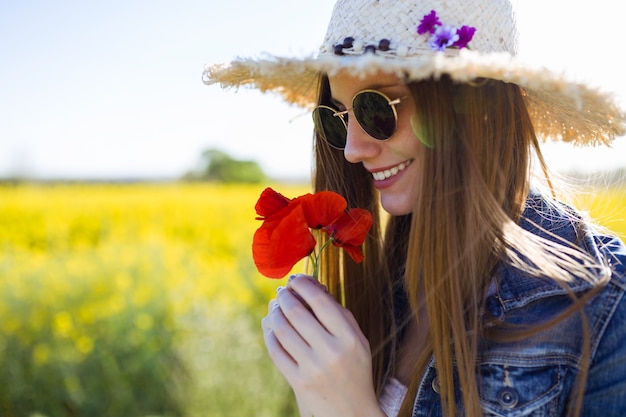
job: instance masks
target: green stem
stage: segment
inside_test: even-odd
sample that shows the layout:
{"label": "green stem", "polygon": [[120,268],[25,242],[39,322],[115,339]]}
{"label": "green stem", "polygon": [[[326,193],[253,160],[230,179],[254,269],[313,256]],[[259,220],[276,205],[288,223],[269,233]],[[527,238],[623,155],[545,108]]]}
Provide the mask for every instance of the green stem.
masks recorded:
{"label": "green stem", "polygon": [[312,276],[317,279],[318,277],[318,268],[317,259],[317,255],[314,250],[309,256],[310,262],[312,263],[313,267]]}
{"label": "green stem", "polygon": [[317,279],[320,277],[318,277],[319,271],[319,261],[322,253],[327,246],[331,243],[333,239],[329,238],[320,248],[318,252],[314,251],[308,256],[310,257],[312,262],[313,262],[313,277]]}

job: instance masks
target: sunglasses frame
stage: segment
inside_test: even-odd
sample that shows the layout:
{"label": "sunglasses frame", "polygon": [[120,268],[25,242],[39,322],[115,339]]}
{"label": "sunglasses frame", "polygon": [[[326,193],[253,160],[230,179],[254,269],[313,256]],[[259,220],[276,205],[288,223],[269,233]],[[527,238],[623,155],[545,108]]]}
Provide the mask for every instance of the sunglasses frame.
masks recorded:
{"label": "sunglasses frame", "polygon": [[[372,93],[384,98],[390,107],[394,117],[394,127],[392,132],[388,138],[382,139],[376,138],[370,135],[355,115],[355,120],[364,132],[373,139],[379,141],[385,141],[390,140],[397,128],[398,118],[397,110],[395,106],[401,103],[401,101],[407,98],[409,96],[405,96],[398,98],[392,100],[385,94],[377,90],[371,89],[364,89],[355,94],[352,100],[352,107],[343,111],[339,111],[335,108],[325,105],[318,105],[314,110],[314,112],[320,108],[329,110],[333,112],[333,116],[340,118],[346,130],[346,140],[347,138],[347,124],[346,117],[351,110],[354,114],[354,100],[360,95],[366,93]],[[340,147],[333,144],[328,140],[325,132],[321,132],[316,128],[319,134],[323,136],[326,142],[333,148],[341,150],[345,149],[345,147]],[[321,118],[320,119],[320,123],[322,123]]]}

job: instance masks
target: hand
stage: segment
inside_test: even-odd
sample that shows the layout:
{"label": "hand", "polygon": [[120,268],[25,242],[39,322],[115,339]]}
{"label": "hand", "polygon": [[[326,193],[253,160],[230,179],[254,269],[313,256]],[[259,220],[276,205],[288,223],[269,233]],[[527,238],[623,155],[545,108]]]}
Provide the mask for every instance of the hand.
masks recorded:
{"label": "hand", "polygon": [[316,417],[353,416],[384,416],[378,405],[373,386],[370,346],[352,314],[338,303],[313,277],[298,275],[288,283],[287,287],[279,291],[275,300],[270,301],[268,314],[262,321],[265,341],[270,357],[291,386],[295,393],[300,407]]}

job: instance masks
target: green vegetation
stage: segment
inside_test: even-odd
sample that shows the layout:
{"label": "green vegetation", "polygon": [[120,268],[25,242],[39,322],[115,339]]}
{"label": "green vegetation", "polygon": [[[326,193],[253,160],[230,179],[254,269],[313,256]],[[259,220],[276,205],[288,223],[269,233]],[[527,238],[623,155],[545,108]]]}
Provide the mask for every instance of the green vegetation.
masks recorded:
{"label": "green vegetation", "polygon": [[202,153],[201,164],[201,168],[196,171],[192,171],[186,174],[184,180],[199,180],[233,184],[235,183],[259,184],[267,181],[268,179],[256,161],[237,160],[222,151],[215,149],[210,149]]}

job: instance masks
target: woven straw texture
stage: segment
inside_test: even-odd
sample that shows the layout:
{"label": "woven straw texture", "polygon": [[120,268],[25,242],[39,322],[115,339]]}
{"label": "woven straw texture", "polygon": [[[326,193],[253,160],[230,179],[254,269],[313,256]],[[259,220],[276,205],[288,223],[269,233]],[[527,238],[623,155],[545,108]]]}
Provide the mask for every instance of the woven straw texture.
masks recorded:
{"label": "woven straw texture", "polygon": [[[436,11],[442,24],[458,28],[464,25],[479,28],[471,43],[471,47],[484,53],[493,52],[507,52],[512,55],[516,55],[518,38],[512,7],[508,0],[485,1],[481,0],[449,1],[433,0],[425,1],[371,0],[369,1],[339,1],[336,5],[324,41],[320,50],[321,55],[334,54],[333,46],[349,36],[362,44],[377,44],[382,39],[390,39],[392,51],[401,51],[400,57],[433,53],[427,43],[428,37],[417,33],[417,26],[423,17],[432,10]],[[388,57],[392,58],[397,54],[389,52]],[[356,54],[362,53],[362,48],[357,48]]]}
{"label": "woven straw texture", "polygon": [[[483,77],[519,84],[524,90],[530,114],[539,138],[561,140],[581,145],[609,144],[615,137],[626,134],[626,113],[616,104],[611,95],[542,68],[528,66],[516,59],[518,39],[514,13],[509,0],[339,0],[335,5],[325,38],[316,57],[297,59],[281,57],[267,57],[263,59],[239,59],[225,65],[211,65],[204,68],[203,79],[206,84],[219,84],[225,88],[247,86],[278,93],[288,102],[310,109],[316,104],[319,73],[333,74],[343,70],[358,77],[371,75],[382,71],[417,80],[449,74],[453,79],[461,82]],[[435,9],[442,24],[459,28],[464,25],[476,28],[476,33],[466,49],[447,49],[443,52],[433,51],[428,44],[428,36],[417,34],[417,28],[421,19]],[[382,39],[389,40],[389,50],[378,50],[374,53],[364,51],[367,45],[378,45]],[[334,47],[349,36],[355,41],[338,56]]]}

